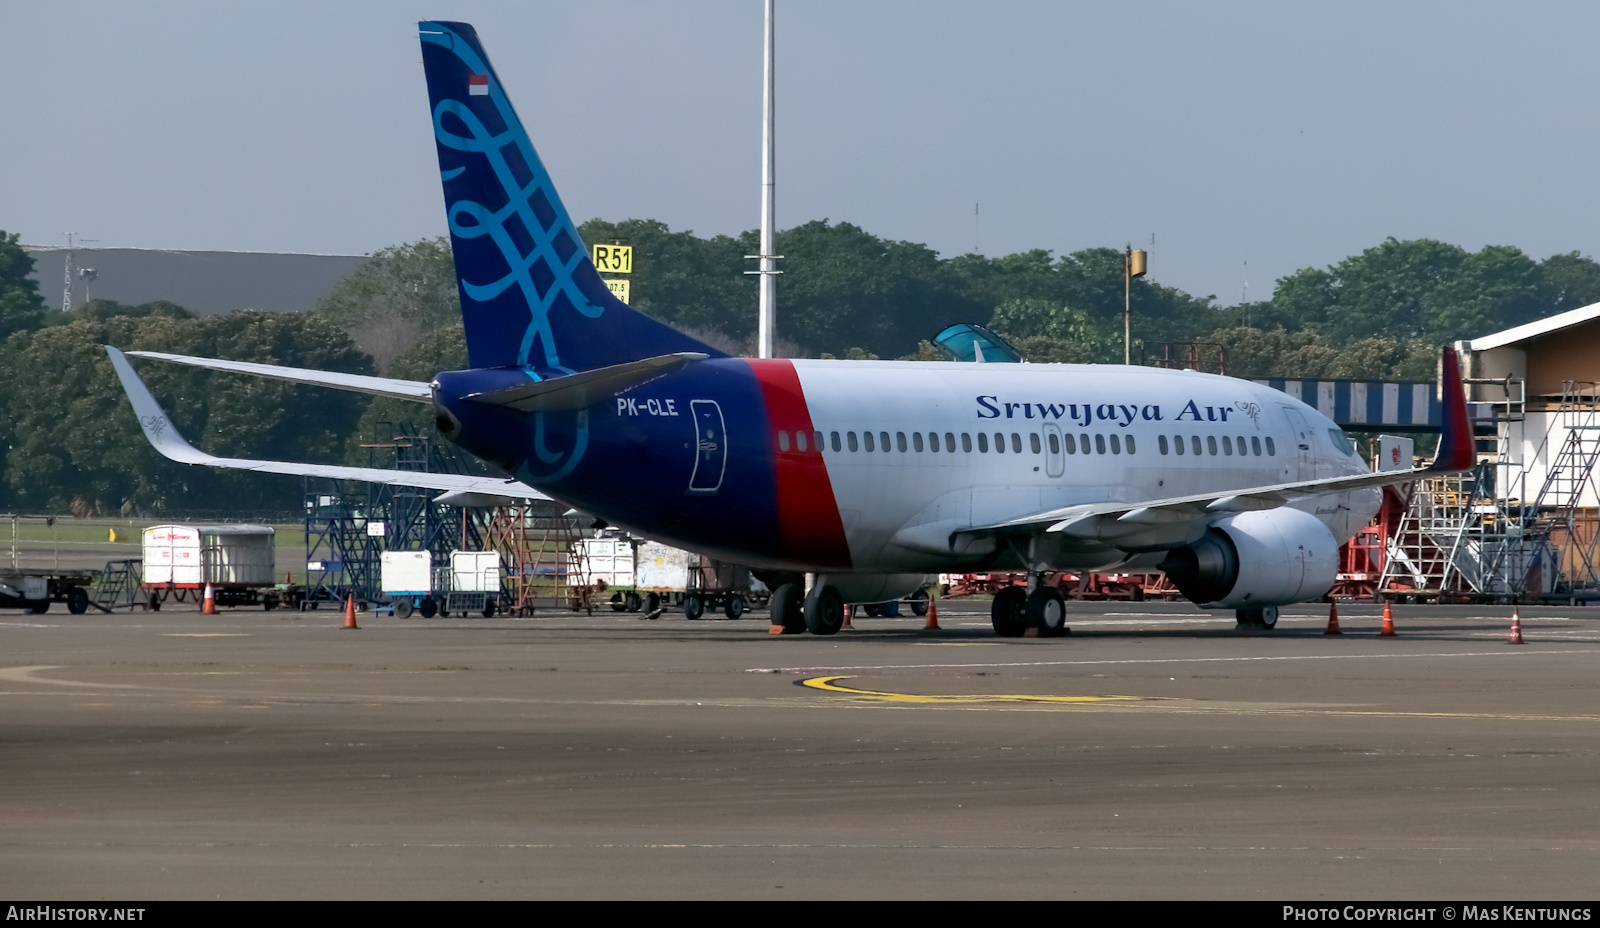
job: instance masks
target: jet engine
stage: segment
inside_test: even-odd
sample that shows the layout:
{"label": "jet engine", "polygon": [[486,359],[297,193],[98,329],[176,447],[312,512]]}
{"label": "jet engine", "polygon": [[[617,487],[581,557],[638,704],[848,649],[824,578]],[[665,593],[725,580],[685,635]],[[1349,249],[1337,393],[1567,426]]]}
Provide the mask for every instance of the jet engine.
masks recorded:
{"label": "jet engine", "polygon": [[1160,566],[1186,598],[1206,607],[1250,609],[1317,599],[1329,590],[1337,576],[1338,544],[1330,530],[1314,516],[1297,509],[1279,508],[1230,516],[1212,525],[1202,539],[1183,548],[1172,549]]}

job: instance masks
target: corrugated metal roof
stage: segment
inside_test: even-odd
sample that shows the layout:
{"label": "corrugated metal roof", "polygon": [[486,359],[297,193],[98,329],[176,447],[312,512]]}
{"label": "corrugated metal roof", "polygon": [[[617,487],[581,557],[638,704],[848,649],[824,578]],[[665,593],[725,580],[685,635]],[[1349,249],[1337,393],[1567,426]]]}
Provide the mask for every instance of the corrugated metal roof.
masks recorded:
{"label": "corrugated metal roof", "polygon": [[1538,338],[1600,317],[1600,302],[1589,305],[1479,338],[1470,339],[1472,350],[1488,350]]}

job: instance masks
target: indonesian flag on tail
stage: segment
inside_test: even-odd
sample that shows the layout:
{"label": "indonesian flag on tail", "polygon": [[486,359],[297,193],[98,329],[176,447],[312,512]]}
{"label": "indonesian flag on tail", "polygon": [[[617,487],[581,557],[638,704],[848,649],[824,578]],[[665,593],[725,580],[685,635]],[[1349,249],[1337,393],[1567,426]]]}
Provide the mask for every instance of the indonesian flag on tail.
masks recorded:
{"label": "indonesian flag on tail", "polygon": [[469,74],[468,84],[469,86],[469,95],[475,96],[484,95],[488,95],[488,78],[486,74],[475,74]]}

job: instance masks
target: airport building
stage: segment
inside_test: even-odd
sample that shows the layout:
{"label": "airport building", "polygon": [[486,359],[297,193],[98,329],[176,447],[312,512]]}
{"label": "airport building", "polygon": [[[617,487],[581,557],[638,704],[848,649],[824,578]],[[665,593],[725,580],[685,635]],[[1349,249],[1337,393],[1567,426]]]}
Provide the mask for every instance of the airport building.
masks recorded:
{"label": "airport building", "polygon": [[1369,544],[1385,544],[1377,594],[1392,598],[1580,603],[1600,599],[1600,551],[1596,548],[1600,503],[1593,476],[1600,448],[1600,306],[1595,304],[1459,343],[1477,439],[1478,465],[1471,474],[1423,480],[1411,494],[1385,510],[1367,533]]}
{"label": "airport building", "polygon": [[92,299],[105,299],[131,306],[161,300],[169,301],[202,316],[218,315],[242,308],[278,312],[306,312],[316,307],[338,284],[365,263],[371,256],[290,254],[226,251],[24,246],[36,264],[32,275],[47,306],[60,309],[69,291],[71,306],[80,306]]}

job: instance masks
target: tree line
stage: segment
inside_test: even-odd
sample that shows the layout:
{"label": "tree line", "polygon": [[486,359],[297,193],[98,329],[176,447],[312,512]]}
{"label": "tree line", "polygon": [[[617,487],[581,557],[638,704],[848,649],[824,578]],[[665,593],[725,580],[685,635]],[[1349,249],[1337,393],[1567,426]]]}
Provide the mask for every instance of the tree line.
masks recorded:
{"label": "tree line", "polygon": [[[240,312],[202,318],[166,301],[130,307],[99,299],[69,313],[46,309],[16,235],[0,232],[0,367],[10,385],[0,426],[0,508],[16,511],[181,512],[299,511],[301,483],[291,478],[194,468],[166,461],[145,443],[101,345],[426,380],[439,370],[464,367],[466,355],[448,240],[426,240],[383,249],[308,314]],[[1536,261],[1512,246],[1490,246],[1473,253],[1441,241],[1390,239],[1324,269],[1306,268],[1279,280],[1270,299],[1227,307],[1144,277],[1132,282],[1134,363],[1192,351],[1235,376],[1431,380],[1438,346],[1600,301],[1600,264],[1574,251]],[[986,323],[1036,362],[1121,363],[1124,254],[1110,247],[1059,254],[1040,249],[994,258],[973,254],[943,258],[922,244],[879,238],[852,224],[815,221],[779,233],[779,355],[794,357],[943,359],[928,339],[949,323]],[[227,456],[381,465],[398,422],[431,434],[431,412],[421,405],[167,364],[141,363],[139,370],[182,432],[206,451]],[[700,237],[653,220],[593,221],[580,227],[587,242],[633,246],[632,306],[733,354],[754,354],[757,296],[748,255],[757,252],[757,234]]]}

